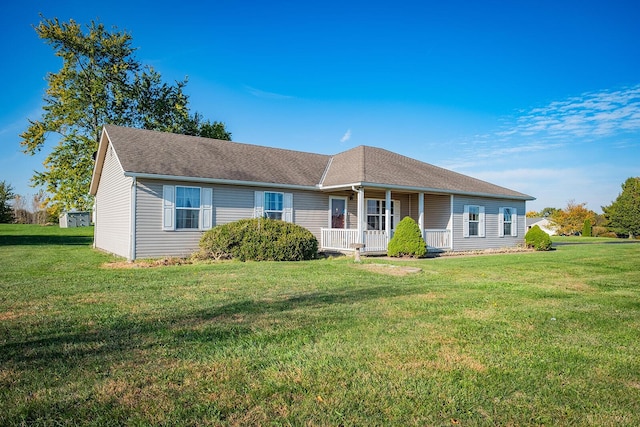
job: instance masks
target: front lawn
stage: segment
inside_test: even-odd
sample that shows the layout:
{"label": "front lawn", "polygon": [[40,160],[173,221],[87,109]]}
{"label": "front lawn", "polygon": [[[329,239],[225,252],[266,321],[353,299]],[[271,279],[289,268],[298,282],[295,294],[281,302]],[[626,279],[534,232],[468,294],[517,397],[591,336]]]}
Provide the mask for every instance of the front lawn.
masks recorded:
{"label": "front lawn", "polygon": [[[345,258],[289,263],[226,262],[150,268],[124,268],[117,258],[90,249],[92,229],[0,225],[0,425],[440,425],[550,425],[640,426],[640,244],[617,245],[599,244],[559,246],[556,251],[398,261],[367,258],[361,265]],[[402,266],[419,267],[419,273],[404,272]],[[370,263],[396,266],[371,268]]]}

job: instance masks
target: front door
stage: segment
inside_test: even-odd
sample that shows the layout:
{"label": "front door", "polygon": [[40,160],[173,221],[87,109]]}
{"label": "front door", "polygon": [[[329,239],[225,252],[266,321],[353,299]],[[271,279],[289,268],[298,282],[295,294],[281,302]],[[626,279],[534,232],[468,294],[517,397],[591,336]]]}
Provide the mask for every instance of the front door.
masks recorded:
{"label": "front door", "polygon": [[330,224],[332,228],[344,229],[346,226],[346,198],[330,198]]}

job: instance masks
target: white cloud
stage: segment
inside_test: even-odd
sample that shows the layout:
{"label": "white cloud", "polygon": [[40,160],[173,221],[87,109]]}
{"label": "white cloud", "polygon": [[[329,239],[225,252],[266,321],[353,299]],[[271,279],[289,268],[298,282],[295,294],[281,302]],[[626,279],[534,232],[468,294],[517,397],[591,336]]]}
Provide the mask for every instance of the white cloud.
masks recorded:
{"label": "white cloud", "polygon": [[551,102],[544,106],[518,111],[515,117],[504,119],[500,127],[491,133],[471,136],[462,140],[450,142],[447,148],[448,158],[441,161],[441,166],[484,180],[531,195],[538,200],[527,203],[527,210],[539,210],[548,206],[562,208],[571,200],[581,203],[586,202],[589,209],[600,212],[600,207],[608,205],[616,198],[621,184],[630,176],[637,176],[637,158],[640,147],[640,85],[626,88],[591,92],[557,101]]}
{"label": "white cloud", "polygon": [[577,137],[585,137],[610,136],[618,133],[622,130],[629,132],[640,131],[640,85],[612,91],[588,92],[576,97],[571,97],[565,100],[552,102],[544,107],[534,108],[525,112],[517,118],[515,124],[500,132],[500,135],[527,137],[535,136],[542,139],[551,138],[564,138],[569,139]]}
{"label": "white cloud", "polygon": [[609,91],[590,92],[563,100],[552,102],[545,106],[519,111],[517,117],[503,121],[503,125],[493,133],[473,136],[461,141],[456,141],[457,149],[451,150],[455,157],[443,162],[445,166],[455,169],[465,169],[482,168],[488,161],[496,168],[518,164],[529,164],[529,162],[563,162],[565,166],[580,155],[570,152],[576,149],[582,150],[586,147],[600,147],[604,145],[622,147],[634,147],[640,133],[640,84],[632,87]]}
{"label": "white cloud", "polygon": [[351,138],[351,129],[348,129],[342,137],[341,136],[340,142],[343,143],[347,141]]}
{"label": "white cloud", "polygon": [[272,92],[265,91],[245,85],[245,89],[252,95],[256,97],[261,98],[277,100],[291,99],[295,97],[291,96]]}

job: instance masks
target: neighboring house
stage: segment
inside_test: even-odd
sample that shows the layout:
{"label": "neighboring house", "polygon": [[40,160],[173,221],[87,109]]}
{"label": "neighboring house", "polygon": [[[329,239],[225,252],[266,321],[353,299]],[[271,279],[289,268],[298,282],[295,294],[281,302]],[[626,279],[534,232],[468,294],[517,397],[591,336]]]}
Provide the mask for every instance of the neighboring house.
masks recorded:
{"label": "neighboring house", "polygon": [[535,217],[533,218],[526,218],[527,230],[531,229],[533,226],[537,225],[545,232],[550,235],[556,235],[555,227],[551,221],[546,218],[542,217]]}
{"label": "neighboring house", "polygon": [[523,241],[525,230],[525,203],[531,196],[482,181],[382,149],[368,146],[360,146],[335,155],[325,155],[196,137],[108,125],[103,128],[90,189],[95,198],[95,247],[130,259],[188,255],[197,250],[201,234],[214,226],[245,218],[266,216],[296,223],[310,230],[318,239],[321,250],[349,251],[354,243],[364,243],[364,252],[384,252],[394,228],[403,217],[410,216],[418,223],[430,250],[458,251],[515,246]]}

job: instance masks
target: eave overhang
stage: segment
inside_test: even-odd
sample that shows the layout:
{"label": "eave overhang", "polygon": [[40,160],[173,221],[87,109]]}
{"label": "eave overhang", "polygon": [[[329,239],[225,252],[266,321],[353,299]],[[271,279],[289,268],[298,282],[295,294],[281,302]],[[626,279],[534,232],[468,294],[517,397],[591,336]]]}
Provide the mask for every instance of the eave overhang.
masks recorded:
{"label": "eave overhang", "polygon": [[520,196],[516,195],[497,194],[493,193],[474,192],[427,187],[413,186],[408,186],[389,184],[385,184],[366,182],[356,182],[352,183],[329,186],[319,186],[320,191],[329,191],[350,190],[354,187],[359,187],[373,189],[402,191],[413,192],[420,192],[433,194],[452,195],[479,197],[498,199],[507,199],[529,201],[535,200],[533,196],[524,195]]}
{"label": "eave overhang", "polygon": [[241,186],[279,188],[285,189],[318,191],[318,186],[312,186],[267,182],[260,182],[237,180],[222,179],[216,178],[194,177],[156,174],[143,173],[125,172],[123,176],[141,179],[147,179],[173,181],[184,182],[194,182],[210,184],[231,185]]}

